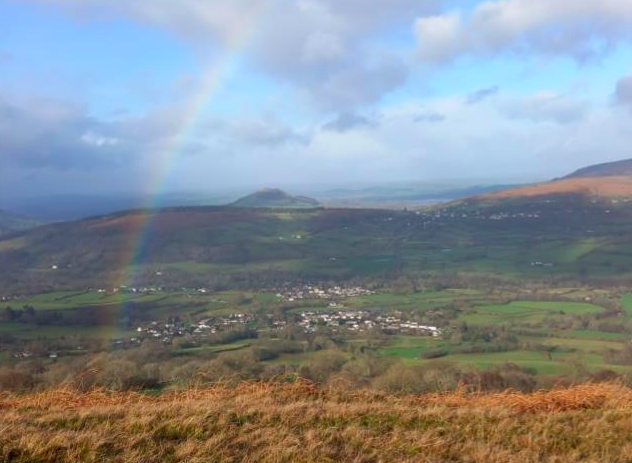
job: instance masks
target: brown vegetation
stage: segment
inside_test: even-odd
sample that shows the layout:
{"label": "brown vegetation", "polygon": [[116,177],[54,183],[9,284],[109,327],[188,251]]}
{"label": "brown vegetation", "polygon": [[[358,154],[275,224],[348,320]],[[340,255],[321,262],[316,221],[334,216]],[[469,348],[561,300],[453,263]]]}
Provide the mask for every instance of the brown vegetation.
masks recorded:
{"label": "brown vegetation", "polygon": [[620,176],[622,177],[602,177],[570,178],[561,180],[502,191],[483,196],[486,199],[500,199],[542,196],[558,194],[579,194],[591,197],[623,197],[632,196],[632,177]]}
{"label": "brown vegetation", "polygon": [[374,392],[319,388],[301,381],[289,384],[244,383],[236,388],[217,387],[151,396],[145,394],[98,391],[83,393],[67,390],[58,390],[26,395],[0,395],[0,460],[10,462],[45,461],[69,462],[86,461],[143,462],[163,461],[210,462],[500,462],[626,462],[632,460],[632,390],[613,384],[587,385],[561,390],[527,394],[512,392],[491,394],[458,392],[437,394],[393,396]]}

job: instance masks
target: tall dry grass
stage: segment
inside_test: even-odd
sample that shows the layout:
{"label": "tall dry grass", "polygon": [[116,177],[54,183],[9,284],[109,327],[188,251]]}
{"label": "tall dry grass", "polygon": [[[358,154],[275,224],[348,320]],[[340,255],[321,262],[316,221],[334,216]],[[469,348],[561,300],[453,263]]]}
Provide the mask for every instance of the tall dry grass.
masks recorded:
{"label": "tall dry grass", "polygon": [[83,393],[70,390],[58,390],[25,395],[0,395],[0,461],[11,462],[276,462],[536,462],[632,462],[632,390],[616,384],[583,385],[567,389],[529,394],[510,392],[491,394],[462,392],[416,396],[392,396],[374,392],[319,388],[304,381],[291,384],[244,383],[236,388],[222,387],[175,392],[154,396],[137,393],[116,393],[100,390]]}

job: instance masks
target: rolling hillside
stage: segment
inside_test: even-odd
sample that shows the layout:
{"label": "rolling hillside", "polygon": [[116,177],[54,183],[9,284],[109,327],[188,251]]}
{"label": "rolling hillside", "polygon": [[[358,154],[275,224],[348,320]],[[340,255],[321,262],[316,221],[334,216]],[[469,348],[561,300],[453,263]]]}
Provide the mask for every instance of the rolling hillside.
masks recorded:
{"label": "rolling hillside", "polygon": [[595,165],[580,169],[567,176],[549,181],[506,188],[480,194],[476,194],[464,199],[455,201],[451,204],[458,204],[465,202],[471,205],[478,205],[485,207],[494,202],[501,203],[505,200],[509,200],[514,203],[519,200],[523,200],[528,203],[549,197],[556,200],[563,198],[574,198],[580,201],[584,200],[592,202],[612,202],[618,200],[632,199],[632,159],[615,162]]}
{"label": "rolling hillside", "polygon": [[529,197],[556,195],[578,195],[587,197],[608,198],[621,198],[632,197],[632,177],[624,176],[611,176],[607,177],[571,177],[550,182],[516,188],[493,193],[482,197],[488,199],[531,198]]}
{"label": "rolling hillside", "polygon": [[558,196],[562,195],[605,200],[632,198],[632,159],[590,166],[580,169],[565,177],[548,182],[506,189],[470,198],[470,201],[482,200],[525,199],[549,196]]}
{"label": "rolling hillside", "polygon": [[230,207],[190,207],[129,211],[72,222],[53,224],[0,239],[0,281],[5,288],[48,289],[109,286],[131,282],[169,286],[203,284],[221,287],[263,285],[294,279],[321,279],[380,278],[423,273],[442,275],[459,272],[501,276],[505,278],[632,278],[632,176],[571,178],[498,192],[419,211],[395,211],[362,209],[304,208],[298,205],[315,205],[313,200],[292,197],[277,190],[266,190],[242,199]]}
{"label": "rolling hillside", "polygon": [[[178,208],[155,211],[133,211],[74,222],[48,225],[0,240],[0,281],[6,291],[110,287],[131,282],[173,287],[201,285],[223,287],[268,285],[292,279],[334,279],[395,277],[410,273],[474,272],[479,275],[500,275],[504,278],[577,277],[588,274],[595,279],[632,276],[632,251],[629,246],[632,224],[630,204],[622,202],[606,205],[570,198],[555,200],[546,198],[528,201],[465,202],[422,212],[348,209],[254,209],[220,207]],[[532,262],[552,262],[555,267],[533,267]]]}

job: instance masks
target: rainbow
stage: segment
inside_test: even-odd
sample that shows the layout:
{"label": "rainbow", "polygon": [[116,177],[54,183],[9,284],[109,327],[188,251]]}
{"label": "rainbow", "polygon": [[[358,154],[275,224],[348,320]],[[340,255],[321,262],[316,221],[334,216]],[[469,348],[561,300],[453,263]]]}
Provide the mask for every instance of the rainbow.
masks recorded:
{"label": "rainbow", "polygon": [[[184,116],[179,125],[152,162],[151,169],[143,190],[145,194],[138,222],[134,222],[128,243],[121,255],[121,262],[118,268],[122,269],[113,286],[115,288],[130,287],[135,285],[137,265],[141,260],[152,232],[156,215],[150,212],[158,208],[160,195],[168,183],[186,144],[191,138],[196,127],[215,96],[221,89],[223,84],[235,70],[238,60],[255,40],[270,11],[270,6],[275,2],[260,2],[255,8],[242,17],[243,22],[229,38],[224,50],[202,74],[201,85],[187,101],[183,112]],[[125,312],[127,297],[123,294],[119,294],[117,319]]]}

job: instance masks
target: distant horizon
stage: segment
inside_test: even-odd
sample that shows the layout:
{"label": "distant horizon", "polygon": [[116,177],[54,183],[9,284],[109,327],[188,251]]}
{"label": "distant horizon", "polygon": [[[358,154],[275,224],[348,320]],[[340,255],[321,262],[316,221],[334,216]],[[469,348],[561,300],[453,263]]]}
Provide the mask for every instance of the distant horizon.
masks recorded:
{"label": "distant horizon", "polygon": [[[161,192],[159,197],[173,197],[191,195],[221,195],[246,194],[266,189],[279,189],[292,194],[316,193],[327,194],[335,192],[361,192],[373,189],[389,189],[423,187],[438,191],[445,190],[504,185],[518,185],[543,182],[553,180],[553,178],[529,179],[516,179],[506,181],[478,179],[441,179],[426,181],[407,180],[384,182],[367,182],[347,184],[342,183],[322,184],[291,184],[275,184],[257,183],[210,188],[180,189]],[[66,197],[103,198],[144,198],[148,193],[133,190],[123,191],[89,191],[69,190],[56,193],[28,194],[15,196],[7,195],[3,198],[11,201],[37,199],[47,197],[53,197],[62,198]]]}

